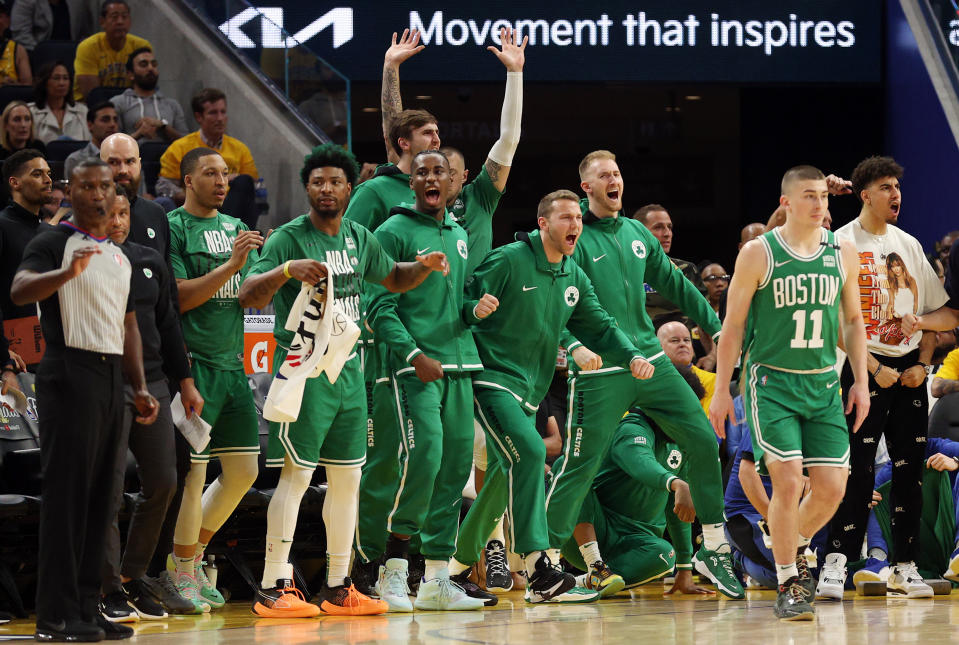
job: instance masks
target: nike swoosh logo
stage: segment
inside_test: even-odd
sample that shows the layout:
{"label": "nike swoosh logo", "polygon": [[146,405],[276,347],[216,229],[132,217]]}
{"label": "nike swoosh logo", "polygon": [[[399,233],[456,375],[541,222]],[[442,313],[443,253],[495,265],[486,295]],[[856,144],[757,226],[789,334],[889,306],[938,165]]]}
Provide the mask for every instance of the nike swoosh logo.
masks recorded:
{"label": "nike swoosh logo", "polygon": [[417,249],[417,254],[420,255],[429,250],[430,247],[426,247],[426,248],[418,250]]}
{"label": "nike swoosh logo", "polygon": [[603,255],[597,257],[593,257],[591,261],[596,262],[600,260],[605,257],[606,257],[607,254],[603,254]]}
{"label": "nike swoosh logo", "polygon": [[826,389],[830,389],[838,383],[838,381],[834,381],[826,386],[828,388]]}
{"label": "nike swoosh logo", "polygon": [[523,289],[524,292],[533,290],[538,288],[538,286],[527,287],[524,284]]}
{"label": "nike swoosh logo", "polygon": [[793,260],[785,260],[787,261],[780,262],[776,262],[775,265],[776,268],[783,266],[791,262]]}

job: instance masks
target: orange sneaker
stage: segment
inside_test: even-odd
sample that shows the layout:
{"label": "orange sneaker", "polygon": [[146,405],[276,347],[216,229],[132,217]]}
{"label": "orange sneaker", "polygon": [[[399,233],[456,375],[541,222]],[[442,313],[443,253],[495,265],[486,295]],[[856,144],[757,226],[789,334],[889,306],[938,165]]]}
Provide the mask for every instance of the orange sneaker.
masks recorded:
{"label": "orange sneaker", "polygon": [[324,585],[321,595],[324,599],[320,606],[324,613],[332,615],[343,615],[352,616],[385,614],[389,608],[388,603],[382,600],[371,598],[359,592],[353,584],[350,577],[346,577],[343,585],[332,587]]}
{"label": "orange sneaker", "polygon": [[270,589],[258,589],[252,609],[253,613],[266,618],[311,618],[320,615],[320,608],[313,604],[306,602],[302,592],[295,588],[292,580],[277,580],[277,587]]}

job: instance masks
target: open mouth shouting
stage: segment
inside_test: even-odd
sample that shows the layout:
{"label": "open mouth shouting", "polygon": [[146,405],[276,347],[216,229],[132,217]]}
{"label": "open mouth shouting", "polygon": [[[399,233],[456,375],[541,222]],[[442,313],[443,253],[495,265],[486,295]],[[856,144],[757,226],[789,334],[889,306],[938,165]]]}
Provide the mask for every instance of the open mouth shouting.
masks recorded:
{"label": "open mouth shouting", "polygon": [[894,216],[898,216],[900,209],[900,203],[897,201],[892,201],[889,205],[889,209]]}
{"label": "open mouth shouting", "polygon": [[579,235],[578,233],[572,233],[565,236],[564,241],[564,254],[571,255],[575,249],[575,246],[578,239]]}
{"label": "open mouth shouting", "polygon": [[424,200],[427,205],[434,208],[439,208],[442,204],[441,192],[439,188],[431,187],[426,189],[424,196]]}

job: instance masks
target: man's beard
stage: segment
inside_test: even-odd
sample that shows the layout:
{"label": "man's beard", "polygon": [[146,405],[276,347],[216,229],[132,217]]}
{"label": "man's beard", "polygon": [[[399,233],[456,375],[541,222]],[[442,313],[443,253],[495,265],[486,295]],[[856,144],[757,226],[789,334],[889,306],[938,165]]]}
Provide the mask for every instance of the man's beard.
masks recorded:
{"label": "man's beard", "polygon": [[135,84],[140,88],[144,90],[150,91],[156,88],[158,81],[158,76],[139,76],[135,78]]}
{"label": "man's beard", "polygon": [[326,220],[330,220],[335,219],[339,215],[340,211],[339,207],[327,208],[322,208],[318,205],[314,204],[312,206],[313,210],[321,219]]}

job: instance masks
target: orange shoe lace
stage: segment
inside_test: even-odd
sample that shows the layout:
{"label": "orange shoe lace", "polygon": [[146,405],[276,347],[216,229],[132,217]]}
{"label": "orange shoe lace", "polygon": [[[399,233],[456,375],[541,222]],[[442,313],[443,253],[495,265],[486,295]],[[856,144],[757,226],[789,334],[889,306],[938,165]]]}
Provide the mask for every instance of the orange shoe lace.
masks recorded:
{"label": "orange shoe lace", "polygon": [[[282,590],[282,594],[285,595],[291,592],[302,602],[306,602],[304,594],[297,588],[292,584],[288,586],[284,586]],[[281,598],[283,597],[281,594]]]}
{"label": "orange shoe lace", "polygon": [[354,585],[350,585],[346,590],[347,594],[343,606],[348,607],[357,607],[361,606],[364,600],[369,600],[368,597],[358,591]]}

